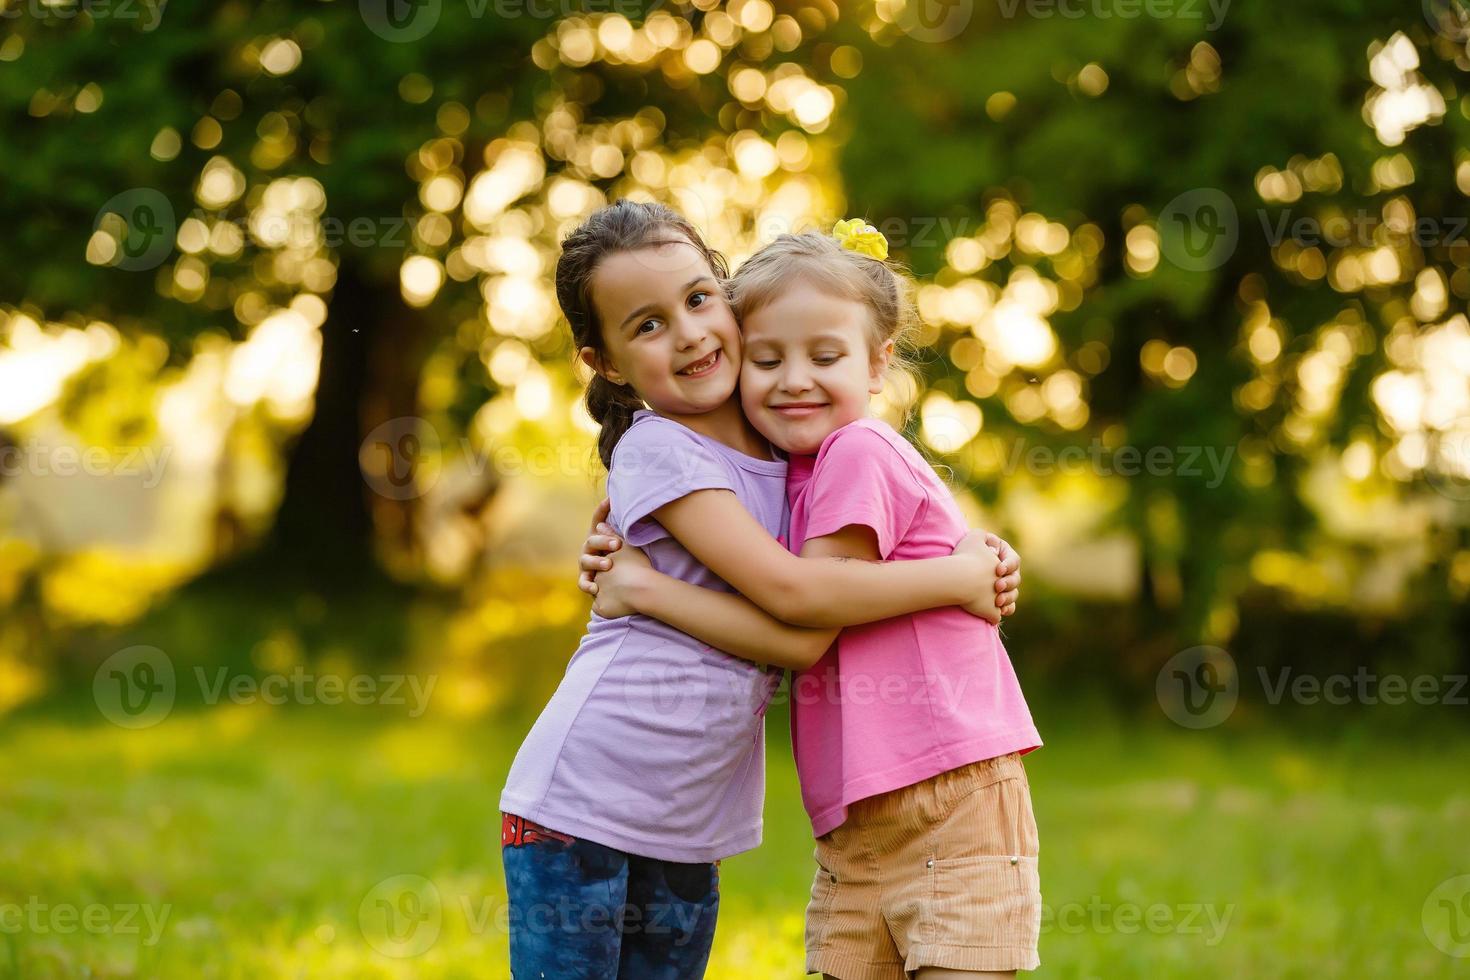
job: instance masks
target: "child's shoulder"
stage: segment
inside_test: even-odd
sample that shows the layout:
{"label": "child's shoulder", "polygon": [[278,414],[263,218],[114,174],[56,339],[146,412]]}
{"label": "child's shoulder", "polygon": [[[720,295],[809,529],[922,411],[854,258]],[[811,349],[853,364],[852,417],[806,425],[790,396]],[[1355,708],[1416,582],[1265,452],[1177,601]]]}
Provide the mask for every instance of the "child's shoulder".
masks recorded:
{"label": "child's shoulder", "polygon": [[615,459],[622,450],[671,443],[705,446],[707,439],[685,425],[646,409],[639,409],[634,414],[634,418],[617,442],[613,454]]}
{"label": "child's shoulder", "polygon": [[718,459],[719,454],[712,451],[709,440],[680,423],[645,409],[640,409],[613,449],[609,471],[661,472],[666,469],[677,469],[695,459],[712,462]]}
{"label": "child's shoulder", "polygon": [[911,464],[917,453],[904,437],[885,421],[874,418],[861,418],[841,427],[827,436],[818,453],[819,461],[823,458],[868,456],[878,461]]}
{"label": "child's shoulder", "polygon": [[937,493],[939,484],[933,468],[915,446],[889,424],[881,419],[863,418],[844,426],[830,434],[822,445],[816,464],[817,471],[825,470],[829,479],[843,479],[845,475],[857,473],[872,475],[881,474],[891,488],[904,487],[919,495],[932,496]]}

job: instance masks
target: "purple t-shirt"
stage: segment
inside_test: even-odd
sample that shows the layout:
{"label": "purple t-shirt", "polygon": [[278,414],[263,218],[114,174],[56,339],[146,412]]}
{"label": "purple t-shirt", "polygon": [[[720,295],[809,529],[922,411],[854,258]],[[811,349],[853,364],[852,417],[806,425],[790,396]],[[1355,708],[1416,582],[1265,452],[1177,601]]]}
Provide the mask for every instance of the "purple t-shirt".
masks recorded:
{"label": "purple t-shirt", "polygon": [[[501,797],[501,809],[559,831],[642,856],[678,862],[711,862],[755,847],[761,842],[764,785],[764,714],[782,674],[721,652],[659,621],[641,615],[604,619],[594,613],[561,683],[518,751]],[[784,540],[787,521],[786,462],[754,459],[650,411],[641,410],[615,448],[608,478],[612,522],[629,545],[642,547],[656,570],[702,587],[735,591],[688,553],[650,514],[697,489],[729,489],[772,536]]]}

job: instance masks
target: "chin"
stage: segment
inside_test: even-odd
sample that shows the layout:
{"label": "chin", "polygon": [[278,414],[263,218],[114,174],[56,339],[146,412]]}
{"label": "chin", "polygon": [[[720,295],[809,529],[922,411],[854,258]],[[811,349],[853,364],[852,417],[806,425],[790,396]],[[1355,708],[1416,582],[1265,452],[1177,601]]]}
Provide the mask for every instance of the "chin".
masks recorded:
{"label": "chin", "polygon": [[768,440],[775,446],[790,455],[816,455],[820,448],[823,439],[804,434],[799,435],[785,430],[778,426],[773,428]]}

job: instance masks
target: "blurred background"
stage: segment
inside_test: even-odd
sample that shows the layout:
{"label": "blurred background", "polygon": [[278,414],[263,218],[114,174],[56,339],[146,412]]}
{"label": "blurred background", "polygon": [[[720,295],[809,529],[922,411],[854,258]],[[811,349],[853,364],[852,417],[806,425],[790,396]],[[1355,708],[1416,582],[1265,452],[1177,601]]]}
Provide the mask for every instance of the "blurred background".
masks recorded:
{"label": "blurred background", "polygon": [[[1470,975],[1470,605],[1470,69],[1470,7],[1457,0],[304,0],[0,0],[0,977],[508,976],[496,800],[511,756],[564,670],[589,614],[574,564],[603,480],[550,280],[562,235],[619,196],[671,203],[736,264],[777,235],[867,217],[918,279],[920,387],[886,390],[879,405],[940,467],[975,524],[1004,534],[1023,555],[1024,587],[1006,640],[1048,746],[1027,759],[1044,843],[1042,977]],[[811,848],[780,697],[770,715],[766,844],[727,863],[711,978],[799,977]]]}

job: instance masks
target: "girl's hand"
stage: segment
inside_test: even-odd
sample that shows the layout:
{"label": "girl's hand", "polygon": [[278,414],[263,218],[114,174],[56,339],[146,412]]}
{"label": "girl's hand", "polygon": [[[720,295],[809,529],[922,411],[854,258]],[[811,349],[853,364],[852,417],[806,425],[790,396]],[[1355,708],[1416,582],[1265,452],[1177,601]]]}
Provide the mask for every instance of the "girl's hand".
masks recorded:
{"label": "girl's hand", "polygon": [[954,547],[953,556],[966,558],[973,562],[974,573],[974,598],[961,607],[973,615],[985,619],[993,624],[999,624],[1002,617],[998,599],[1000,594],[995,587],[1000,565],[999,553],[987,542],[987,533],[973,529]]}
{"label": "girl's hand", "polygon": [[619,553],[615,560],[611,558],[603,559],[610,567],[597,574],[597,590],[593,603],[593,611],[603,618],[614,618],[631,615],[639,611],[638,596],[641,590],[649,587],[653,577],[657,575],[642,550],[637,548],[630,548]]}
{"label": "girl's hand", "polygon": [[998,594],[996,602],[1003,616],[1015,615],[1021,578],[1020,569],[1020,557],[1008,543],[993,533],[987,533],[985,537],[986,544],[996,551],[1000,560],[995,587]]}
{"label": "girl's hand", "polygon": [[611,567],[611,562],[605,556],[618,550],[622,543],[612,527],[606,523],[610,510],[610,502],[605,498],[593,514],[591,532],[584,543],[584,549],[579,560],[578,588],[593,597],[598,594],[597,574]]}

